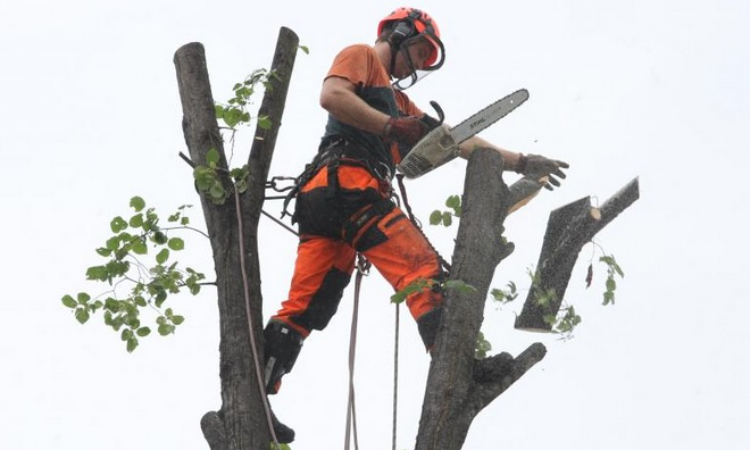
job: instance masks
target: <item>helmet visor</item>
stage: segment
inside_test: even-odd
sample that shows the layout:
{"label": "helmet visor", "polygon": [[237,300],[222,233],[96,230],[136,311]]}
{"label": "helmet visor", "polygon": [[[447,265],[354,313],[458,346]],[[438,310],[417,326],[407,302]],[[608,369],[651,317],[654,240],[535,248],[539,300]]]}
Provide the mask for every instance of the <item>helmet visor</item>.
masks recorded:
{"label": "helmet visor", "polygon": [[[409,74],[401,78],[396,79],[392,84],[395,89],[404,90],[414,85],[418,81],[430,73],[440,68],[444,64],[445,58],[445,51],[441,39],[428,31],[417,36],[408,39],[401,44],[399,52],[405,60]],[[430,53],[418,66],[412,58],[412,54],[410,48],[415,45],[424,43],[426,40],[430,45]]]}

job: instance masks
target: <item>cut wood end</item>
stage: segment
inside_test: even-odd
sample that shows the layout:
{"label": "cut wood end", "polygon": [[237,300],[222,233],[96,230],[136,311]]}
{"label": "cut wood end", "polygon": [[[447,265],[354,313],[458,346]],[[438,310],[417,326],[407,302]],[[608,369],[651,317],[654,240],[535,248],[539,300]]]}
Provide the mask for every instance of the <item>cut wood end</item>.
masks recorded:
{"label": "cut wood end", "polygon": [[590,210],[590,215],[593,219],[598,221],[601,220],[602,216],[600,208],[594,207],[593,206]]}

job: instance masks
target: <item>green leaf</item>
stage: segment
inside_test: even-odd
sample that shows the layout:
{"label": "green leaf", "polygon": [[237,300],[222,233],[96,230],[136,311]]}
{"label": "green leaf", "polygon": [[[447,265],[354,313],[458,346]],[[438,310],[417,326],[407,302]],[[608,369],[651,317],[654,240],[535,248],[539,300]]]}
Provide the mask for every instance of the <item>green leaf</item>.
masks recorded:
{"label": "green leaf", "polygon": [[397,304],[401,303],[406,300],[407,297],[412,294],[420,291],[428,287],[428,283],[427,280],[421,278],[414,281],[393,295],[391,297],[391,302]]}
{"label": "green leaf", "polygon": [[210,196],[215,200],[223,200],[225,196],[225,192],[223,187],[221,183],[217,180],[214,184],[212,184],[208,191]]}
{"label": "green leaf", "polygon": [[206,157],[206,163],[209,165],[213,164],[217,164],[220,158],[220,154],[216,148],[212,148],[207,152]]}
{"label": "green leaf", "polygon": [[138,228],[142,226],[144,222],[143,214],[139,213],[131,217],[129,221],[129,225],[134,228]]}
{"label": "green leaf", "polygon": [[474,286],[468,284],[461,280],[450,280],[443,284],[444,288],[457,290],[460,293],[472,293],[478,291]]}
{"label": "green leaf", "polygon": [[118,236],[113,236],[106,241],[106,248],[110,250],[111,251],[115,251],[119,249],[120,239]]}
{"label": "green leaf", "polygon": [[179,315],[175,315],[171,317],[172,322],[176,325],[179,325],[183,323],[184,321],[184,317]]}
{"label": "green leaf", "polygon": [[460,208],[461,204],[461,201],[459,196],[457,195],[453,195],[448,198],[445,203],[447,207],[454,209],[454,210]]}
{"label": "green leaf", "polygon": [[430,225],[437,225],[441,224],[442,220],[442,212],[438,210],[434,210],[431,214],[429,218],[429,221]]}
{"label": "green leaf", "polygon": [[169,253],[170,253],[168,249],[164,248],[156,255],[156,260],[158,264],[163,264],[167,261],[169,257]]}
{"label": "green leaf", "polygon": [[73,309],[77,307],[77,303],[70,295],[66,295],[62,297],[62,303],[67,307]]}
{"label": "green leaf", "polygon": [[606,281],[606,290],[609,291],[615,291],[616,289],[616,282],[614,278],[613,277],[609,277]]}
{"label": "green leaf", "polygon": [[219,120],[223,120],[224,110],[223,106],[217,104],[216,106],[215,104],[215,111],[216,119]]}
{"label": "green leaf", "polygon": [[277,446],[272,440],[270,443],[270,450],[291,450],[291,447],[287,444],[280,444]]}
{"label": "green leaf", "polygon": [[272,122],[269,117],[264,115],[265,116],[259,116],[258,119],[258,127],[264,130],[269,130],[272,126]]}
{"label": "green leaf", "polygon": [[240,122],[241,118],[241,114],[242,114],[240,110],[236,108],[230,108],[226,110],[223,118],[225,122],[229,128],[233,128]]}
{"label": "green leaf", "polygon": [[190,221],[191,220],[187,217],[182,217],[180,221],[180,224],[184,226],[185,226],[189,225]]}
{"label": "green leaf", "polygon": [[163,290],[158,291],[154,296],[154,302],[157,308],[161,307],[162,303],[163,304],[167,297],[167,292]]}
{"label": "green leaf", "polygon": [[138,328],[136,331],[137,336],[142,337],[148,336],[151,332],[151,329],[148,327],[140,327],[142,328]]}
{"label": "green leaf", "polygon": [[118,300],[111,298],[107,298],[104,303],[104,307],[105,309],[113,312],[117,312],[119,311],[120,303]]}
{"label": "green leaf", "polygon": [[163,323],[158,326],[158,333],[163,336],[165,336],[169,334],[174,332],[174,325],[169,324],[165,323]]}
{"label": "green leaf", "polygon": [[167,244],[168,240],[167,236],[163,233],[159,231],[153,234],[152,239],[156,244],[162,245]]}
{"label": "green leaf", "polygon": [[129,327],[133,329],[136,329],[140,327],[140,322],[136,315],[134,315],[128,314],[126,318],[125,319],[125,324]]}
{"label": "green leaf", "polygon": [[179,251],[184,249],[184,243],[183,239],[176,237],[169,239],[167,245],[170,249],[175,251]]}
{"label": "green leaf", "polygon": [[147,254],[148,250],[148,248],[146,244],[143,240],[140,239],[132,243],[131,247],[132,251],[136,254],[141,255]]}
{"label": "green leaf", "polygon": [[131,329],[127,328],[125,328],[121,333],[121,339],[122,341],[126,341],[132,338],[133,336],[133,332]]}
{"label": "green leaf", "polygon": [[196,166],[193,171],[193,175],[199,191],[203,192],[209,189],[213,183],[215,176],[215,171],[209,167],[203,166]]}
{"label": "green leaf", "polygon": [[145,202],[144,199],[139,196],[135,196],[131,198],[130,202],[130,206],[137,212],[141,211],[145,206]]}
{"label": "green leaf", "polygon": [[106,281],[108,278],[108,272],[105,266],[94,266],[88,268],[86,272],[86,278],[90,280]]}
{"label": "green leaf", "polygon": [[446,211],[447,212],[443,212],[442,217],[443,225],[447,227],[448,227],[452,225],[452,215],[451,213]]}
{"label": "green leaf", "polygon": [[107,278],[123,276],[128,271],[130,267],[130,263],[126,261],[111,260],[105,267],[107,272]]}
{"label": "green leaf", "polygon": [[90,317],[89,313],[87,309],[83,307],[80,307],[75,310],[75,317],[78,321],[79,323],[84,324],[88,321]]}
{"label": "green leaf", "polygon": [[96,251],[99,255],[104,257],[108,257],[111,255],[112,251],[111,249],[102,247],[103,248],[100,248],[96,249]]}
{"label": "green leaf", "polygon": [[110,226],[113,233],[118,233],[124,230],[128,227],[128,224],[122,217],[118,216],[111,221]]}
{"label": "green leaf", "polygon": [[127,340],[126,348],[127,352],[132,353],[137,347],[139,343],[137,339],[138,338],[133,337]]}
{"label": "green leaf", "polygon": [[501,289],[493,288],[490,293],[493,298],[495,301],[504,302],[507,296],[505,292]]}
{"label": "green leaf", "polygon": [[549,315],[544,315],[543,318],[544,322],[550,325],[554,325],[557,321],[557,319],[556,315],[552,314],[547,314]]}
{"label": "green leaf", "polygon": [[89,294],[82,292],[77,295],[77,302],[82,305],[86,305],[90,300],[91,298]]}
{"label": "green leaf", "polygon": [[303,45],[299,45],[299,49],[305,53],[305,54],[309,54],[309,49],[308,47]]}

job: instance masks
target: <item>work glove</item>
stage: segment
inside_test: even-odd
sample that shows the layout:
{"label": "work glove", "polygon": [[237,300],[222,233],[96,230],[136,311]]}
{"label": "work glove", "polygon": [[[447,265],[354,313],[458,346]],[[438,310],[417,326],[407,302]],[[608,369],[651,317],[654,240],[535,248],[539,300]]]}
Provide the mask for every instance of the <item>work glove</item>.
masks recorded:
{"label": "work glove", "polygon": [[567,175],[560,169],[565,169],[569,168],[569,164],[559,160],[552,160],[540,155],[529,154],[520,156],[516,172],[534,178],[538,180],[546,177],[546,182],[544,186],[547,190],[552,190],[556,187],[560,186],[561,182],[556,178],[565,179]]}
{"label": "work glove", "polygon": [[388,140],[397,142],[410,147],[420,141],[430,130],[428,126],[424,121],[417,117],[411,116],[406,117],[390,118],[384,128],[383,133],[383,137]]}

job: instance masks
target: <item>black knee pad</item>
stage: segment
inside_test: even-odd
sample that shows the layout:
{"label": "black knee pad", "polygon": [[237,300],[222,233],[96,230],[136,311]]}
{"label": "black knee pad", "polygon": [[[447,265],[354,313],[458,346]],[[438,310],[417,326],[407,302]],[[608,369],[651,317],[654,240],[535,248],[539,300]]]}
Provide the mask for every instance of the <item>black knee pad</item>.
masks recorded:
{"label": "black knee pad", "polygon": [[289,317],[296,324],[308,330],[323,330],[328,324],[336,312],[342,298],[344,289],[348,286],[352,275],[334,267],[325,276],[317,291],[312,297],[306,310],[301,314]]}

